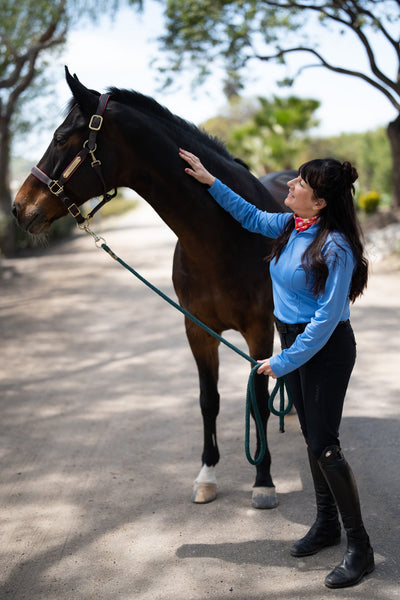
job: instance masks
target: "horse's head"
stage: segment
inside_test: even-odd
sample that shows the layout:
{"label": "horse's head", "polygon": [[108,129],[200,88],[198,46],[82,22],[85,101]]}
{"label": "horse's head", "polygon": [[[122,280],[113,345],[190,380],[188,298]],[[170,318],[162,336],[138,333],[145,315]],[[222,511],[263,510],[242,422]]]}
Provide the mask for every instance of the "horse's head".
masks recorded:
{"label": "horse's head", "polygon": [[70,213],[76,218],[79,214],[78,207],[85,201],[106,192],[108,178],[106,170],[102,165],[101,158],[106,153],[105,142],[102,136],[103,117],[98,112],[104,113],[107,101],[107,97],[86,88],[66,70],[66,78],[73,95],[71,109],[64,121],[55,131],[50,145],[36,167],[32,171],[16,195],[13,205],[13,213],[24,230],[36,234],[46,231],[53,221]]}

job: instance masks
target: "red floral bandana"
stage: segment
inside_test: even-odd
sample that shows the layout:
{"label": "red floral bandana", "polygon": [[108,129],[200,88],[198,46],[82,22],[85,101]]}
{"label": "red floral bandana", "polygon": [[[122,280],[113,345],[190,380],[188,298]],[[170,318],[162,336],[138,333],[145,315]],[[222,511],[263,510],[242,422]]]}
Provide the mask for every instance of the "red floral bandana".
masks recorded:
{"label": "red floral bandana", "polygon": [[301,232],[305,231],[313,225],[319,221],[320,217],[319,215],[314,216],[316,217],[307,218],[303,218],[299,217],[295,214],[294,213],[295,224],[295,228],[297,232]]}

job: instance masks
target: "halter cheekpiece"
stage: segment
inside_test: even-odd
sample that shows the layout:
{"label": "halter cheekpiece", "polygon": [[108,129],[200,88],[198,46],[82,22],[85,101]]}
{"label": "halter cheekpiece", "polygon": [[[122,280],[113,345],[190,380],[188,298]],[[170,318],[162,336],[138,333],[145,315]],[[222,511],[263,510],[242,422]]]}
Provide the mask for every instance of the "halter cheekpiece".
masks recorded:
{"label": "halter cheekpiece", "polygon": [[[108,94],[101,94],[99,100],[96,113],[91,116],[89,123],[89,132],[88,139],[84,142],[83,147],[64,170],[58,179],[53,179],[36,166],[31,169],[31,173],[40,181],[46,185],[52,194],[56,196],[63,204],[79,225],[92,217],[100,208],[117,194],[117,190],[115,188],[112,193],[108,193],[101,169],[101,161],[95,158],[95,152],[97,148],[96,140],[103,123],[103,115],[107,105],[110,95]],[[103,198],[85,218],[80,211],[79,207],[68,197],[64,190],[64,186],[90,153],[92,159],[91,166],[94,170],[100,181],[103,189]]]}

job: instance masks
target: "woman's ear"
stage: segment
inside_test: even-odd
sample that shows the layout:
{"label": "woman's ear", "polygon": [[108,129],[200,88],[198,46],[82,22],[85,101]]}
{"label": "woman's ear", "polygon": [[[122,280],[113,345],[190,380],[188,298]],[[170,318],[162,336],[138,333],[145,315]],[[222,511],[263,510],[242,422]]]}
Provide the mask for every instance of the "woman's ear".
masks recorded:
{"label": "woman's ear", "polygon": [[314,206],[316,210],[320,211],[327,206],[326,200],[322,198],[318,198],[314,203]]}

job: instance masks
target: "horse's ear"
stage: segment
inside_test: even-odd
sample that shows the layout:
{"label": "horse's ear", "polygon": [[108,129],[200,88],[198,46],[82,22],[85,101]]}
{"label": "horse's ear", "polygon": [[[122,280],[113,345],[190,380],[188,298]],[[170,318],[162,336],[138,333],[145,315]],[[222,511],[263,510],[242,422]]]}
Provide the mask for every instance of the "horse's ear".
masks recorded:
{"label": "horse's ear", "polygon": [[77,103],[85,114],[92,114],[95,112],[98,102],[99,93],[93,90],[90,90],[83,85],[79,80],[76,75],[72,76],[67,66],[65,68],[66,80]]}

